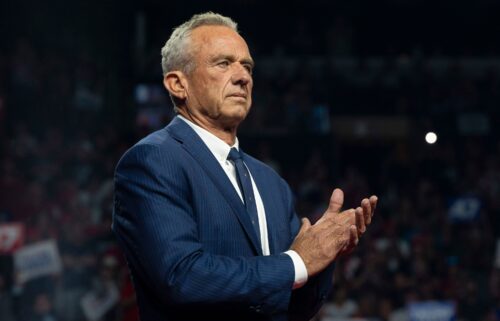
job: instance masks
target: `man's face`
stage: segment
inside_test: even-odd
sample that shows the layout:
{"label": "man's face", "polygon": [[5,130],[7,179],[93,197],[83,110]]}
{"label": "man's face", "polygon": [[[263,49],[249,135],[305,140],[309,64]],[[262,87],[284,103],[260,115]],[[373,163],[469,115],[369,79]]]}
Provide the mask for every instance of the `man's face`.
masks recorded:
{"label": "man's face", "polygon": [[192,51],[195,67],[193,71],[187,75],[187,93],[186,106],[189,112],[197,117],[201,117],[212,125],[223,129],[237,126],[248,114],[251,104],[251,96],[253,84],[252,75],[253,61],[250,55],[248,47],[244,39],[236,31],[224,26],[202,26],[192,30],[190,47]]}

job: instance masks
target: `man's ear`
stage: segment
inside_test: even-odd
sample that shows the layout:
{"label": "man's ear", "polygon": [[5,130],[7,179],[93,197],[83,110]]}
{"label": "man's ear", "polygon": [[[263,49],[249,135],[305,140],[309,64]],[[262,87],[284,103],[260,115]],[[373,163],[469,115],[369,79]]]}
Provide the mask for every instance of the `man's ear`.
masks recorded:
{"label": "man's ear", "polygon": [[169,92],[172,96],[180,100],[185,100],[187,96],[187,80],[184,74],[180,71],[172,71],[165,74],[163,81],[164,86]]}

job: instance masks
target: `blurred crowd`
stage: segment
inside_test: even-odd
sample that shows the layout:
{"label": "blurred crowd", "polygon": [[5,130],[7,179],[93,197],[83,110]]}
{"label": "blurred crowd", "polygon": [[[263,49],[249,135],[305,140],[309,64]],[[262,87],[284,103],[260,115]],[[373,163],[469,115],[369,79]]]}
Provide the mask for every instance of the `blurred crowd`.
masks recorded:
{"label": "blurred crowd", "polygon": [[[425,57],[390,57],[375,65],[366,59],[355,59],[346,72],[341,60],[331,63],[326,60],[314,67],[314,61],[303,59],[286,66],[280,53],[265,57],[262,68],[257,60],[253,110],[242,127],[241,144],[244,149],[275,168],[290,184],[295,194],[298,214],[316,220],[325,208],[333,187],[341,187],[346,195],[346,206],[352,206],[366,195],[377,194],[380,199],[373,225],[353,254],[338,262],[331,297],[316,319],[398,321],[408,320],[408,305],[415,302],[449,301],[455,304],[458,321],[500,321],[500,263],[494,252],[500,233],[500,140],[499,132],[500,74],[495,64],[478,74],[471,73],[458,61],[447,62],[439,73]],[[82,300],[87,294],[118,293],[115,303],[98,319],[102,321],[137,320],[135,297],[125,261],[110,230],[113,200],[113,172],[118,159],[128,147],[152,129],[131,122],[127,130],[119,130],[115,125],[121,119],[108,121],[109,87],[104,69],[97,58],[83,54],[76,57],[39,50],[28,39],[19,39],[14,47],[0,53],[0,224],[19,221],[25,225],[25,245],[55,239],[62,263],[62,272],[38,277],[22,283],[16,275],[12,255],[0,255],[0,320],[5,321],[81,321],[90,318],[83,311]],[[442,127],[449,134],[432,146],[403,136],[400,140],[379,141],[374,144],[334,139],[330,122],[340,115],[368,115],[405,115],[420,126],[424,123]],[[459,133],[456,115],[479,112],[486,121],[485,128],[470,135]],[[453,202],[471,198],[481,205],[475,214],[464,220],[453,219]],[[303,156],[282,146],[295,132],[308,145]],[[267,136],[256,135],[267,130]],[[336,143],[323,144],[325,139]]]}

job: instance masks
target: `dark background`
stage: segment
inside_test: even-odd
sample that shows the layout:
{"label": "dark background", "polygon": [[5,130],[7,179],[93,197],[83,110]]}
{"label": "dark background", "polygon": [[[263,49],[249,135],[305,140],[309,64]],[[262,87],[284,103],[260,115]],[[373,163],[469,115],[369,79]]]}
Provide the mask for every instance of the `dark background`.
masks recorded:
{"label": "dark background", "polygon": [[[298,214],[315,219],[323,212],[333,187],[341,187],[346,193],[346,206],[354,206],[364,196],[376,193],[380,199],[375,220],[356,252],[338,263],[332,300],[317,318],[350,317],[373,320],[408,320],[408,305],[415,302],[439,301],[454,302],[458,320],[500,320],[500,262],[494,257],[500,233],[500,2],[491,0],[471,1],[255,1],[88,1],[1,1],[0,10],[0,223],[21,222],[26,225],[26,244],[55,239],[65,267],[61,274],[37,278],[22,285],[16,282],[11,255],[0,255],[0,320],[22,320],[85,320],[79,301],[89,290],[99,294],[110,283],[117,287],[121,297],[101,320],[136,320],[134,297],[124,260],[110,232],[114,166],[124,151],[146,134],[167,124],[173,116],[172,104],[161,86],[160,50],[174,28],[194,14],[210,10],[232,17],[249,45],[256,64],[253,108],[238,134],[242,148],[274,167],[290,184],[296,196]],[[429,131],[437,132],[438,141],[430,146],[423,137]]]}

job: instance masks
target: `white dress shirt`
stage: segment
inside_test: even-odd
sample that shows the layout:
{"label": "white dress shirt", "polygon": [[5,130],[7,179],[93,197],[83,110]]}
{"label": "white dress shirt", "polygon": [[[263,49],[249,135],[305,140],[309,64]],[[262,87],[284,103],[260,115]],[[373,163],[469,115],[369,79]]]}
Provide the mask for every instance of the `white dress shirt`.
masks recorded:
{"label": "white dress shirt", "polygon": [[[234,145],[230,146],[222,140],[203,128],[193,123],[180,115],[176,115],[181,119],[187,123],[199,136],[220,164],[238,194],[243,202],[243,198],[237,180],[236,170],[233,161],[226,160],[232,147],[234,147],[239,150],[239,143],[237,137]],[[260,195],[258,189],[252,176],[250,170],[249,171],[256,203],[260,232],[261,247],[264,256],[270,255],[266,216],[265,209]],[[295,276],[294,289],[300,287],[306,283],[308,278],[307,270],[301,257],[294,250],[289,250],[284,253],[290,256],[293,262],[295,271]]]}

